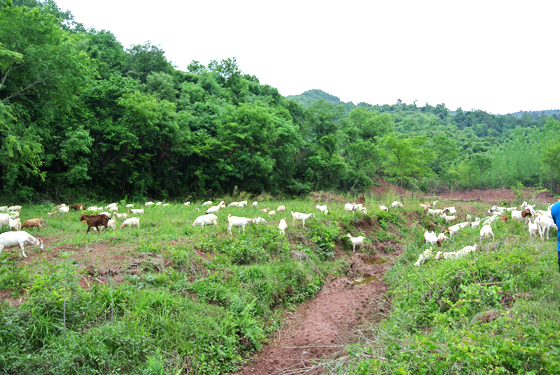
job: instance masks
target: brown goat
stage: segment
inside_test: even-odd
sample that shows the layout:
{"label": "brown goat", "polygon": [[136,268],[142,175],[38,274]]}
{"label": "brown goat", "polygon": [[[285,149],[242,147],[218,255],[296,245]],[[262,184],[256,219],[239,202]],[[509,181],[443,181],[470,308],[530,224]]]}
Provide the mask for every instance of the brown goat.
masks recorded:
{"label": "brown goat", "polygon": [[532,216],[531,210],[530,209],[526,209],[521,212],[521,216],[524,218],[528,216]]}
{"label": "brown goat", "polygon": [[509,221],[508,220],[508,216],[506,215],[504,215],[500,217],[500,221],[505,222]]}
{"label": "brown goat", "polygon": [[86,206],[83,204],[73,204],[75,205],[71,205],[70,208],[77,211],[80,210],[86,210]]}
{"label": "brown goat", "polygon": [[110,219],[108,216],[103,214],[99,215],[95,214],[91,215],[82,214],[80,217],[80,221],[84,222],[88,224],[88,228],[86,232],[87,234],[90,230],[92,226],[96,228],[98,234],[100,233],[99,230],[99,226],[103,227],[103,226],[108,229],[108,222]]}
{"label": "brown goat", "polygon": [[43,227],[49,226],[48,225],[42,218],[40,219],[35,218],[33,219],[26,220],[23,224],[22,222],[21,228],[27,228],[36,227],[40,229]]}
{"label": "brown goat", "polygon": [[434,229],[435,225],[432,221],[429,221],[428,226],[429,229],[432,230]]}

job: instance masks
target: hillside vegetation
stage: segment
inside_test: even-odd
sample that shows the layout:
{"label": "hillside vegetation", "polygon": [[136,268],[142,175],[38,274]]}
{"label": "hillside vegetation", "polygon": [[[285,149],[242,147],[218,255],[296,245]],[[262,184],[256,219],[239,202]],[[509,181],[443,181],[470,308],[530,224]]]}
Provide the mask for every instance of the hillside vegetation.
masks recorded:
{"label": "hillside vegetation", "polygon": [[[276,201],[261,195],[260,206],[274,207],[282,203],[289,210],[267,218],[266,224],[248,226],[243,234],[237,227],[227,235],[227,214],[254,217],[262,213],[252,208],[229,208],[218,211],[218,226],[191,227],[201,205],[149,206],[140,217],[140,227],[86,233],[86,225],[79,220],[79,212],[49,217],[45,228],[27,230],[45,241],[45,250],[27,247],[28,258],[20,260],[17,248],[4,250],[0,260],[0,365],[6,373],[61,374],[222,374],[235,371],[284,326],[285,312],[314,297],[325,281],[344,276],[356,277],[351,263],[352,247],[346,233],[366,236],[364,245],[355,250],[366,258],[399,252],[400,256],[383,280],[389,284],[393,311],[381,310],[385,320],[379,325],[362,327],[361,342],[343,346],[347,354],[323,365],[341,373],[513,373],[556,373],[560,367],[558,357],[560,286],[554,241],[529,240],[526,225],[516,221],[492,223],[496,241],[486,240],[477,251],[459,260],[427,260],[420,268],[412,265],[428,246],[421,241],[429,219],[442,226],[445,220],[428,218],[416,200],[407,201],[404,208],[381,212],[379,204],[390,206],[393,196],[366,198],[367,214],[346,212],[342,203],[329,201],[329,215],[318,213],[315,201],[307,199]],[[478,228],[467,228],[436,250],[453,251],[478,242]],[[488,207],[479,203],[458,204],[458,216],[484,216]],[[24,218],[44,217],[50,206],[33,205],[22,208]],[[292,226],[291,211],[316,212],[316,217]],[[284,237],[277,228],[280,218],[286,218],[289,226]]]}
{"label": "hillside vegetation", "polygon": [[260,84],[258,77],[243,72],[233,58],[202,64],[194,60],[184,72],[168,62],[162,49],[148,42],[124,48],[110,31],[89,29],[73,22],[71,14],[59,11],[54,1],[0,0],[0,185],[6,201],[72,200],[80,196],[121,199],[127,197],[180,198],[203,197],[232,192],[234,188],[258,194],[263,191],[279,194],[301,195],[317,190],[363,191],[370,187],[374,177],[383,177],[403,187],[425,191],[442,188],[541,186],[557,191],[560,179],[559,145],[560,125],[557,114],[531,114],[498,116],[475,110],[451,113],[444,104],[419,106],[398,102],[394,105],[379,105],[343,103],[336,97],[314,90],[292,99],[281,96],[276,88]]}

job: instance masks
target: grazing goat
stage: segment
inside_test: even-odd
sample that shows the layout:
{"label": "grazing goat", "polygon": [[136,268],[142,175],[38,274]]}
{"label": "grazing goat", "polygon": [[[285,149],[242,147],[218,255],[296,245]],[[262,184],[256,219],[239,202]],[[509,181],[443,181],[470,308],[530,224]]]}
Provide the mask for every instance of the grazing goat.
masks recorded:
{"label": "grazing goat", "polygon": [[532,238],[534,234],[535,236],[536,239],[538,237],[536,236],[540,233],[539,229],[539,225],[537,223],[533,223],[530,217],[527,217],[526,219],[526,223],[528,226],[528,230],[530,234],[530,238]]}
{"label": "grazing goat", "polygon": [[205,205],[211,206],[213,202],[211,201],[204,201],[206,202],[202,203],[202,206],[207,206]]}
{"label": "grazing goat", "polygon": [[22,207],[23,206],[16,205],[18,206],[12,206],[8,207],[8,211],[11,212],[17,211],[21,211]]}
{"label": "grazing goat", "polygon": [[276,211],[272,210],[273,211],[269,211],[268,214],[270,216],[275,216],[276,215]]}
{"label": "grazing goat", "polygon": [[381,211],[385,211],[388,212],[389,210],[386,206],[382,205],[379,206],[379,207]]}
{"label": "grazing goat", "polygon": [[20,218],[12,219],[10,217],[9,222],[9,228],[12,230],[16,231],[20,231],[21,229],[21,222]]}
{"label": "grazing goat", "polygon": [[206,225],[217,225],[218,223],[218,218],[216,215],[212,214],[206,214],[208,215],[203,215],[196,218],[192,225],[193,227],[199,225],[203,227]]}
{"label": "grazing goat", "polygon": [[256,201],[255,200],[252,204],[253,209],[254,208],[257,208],[258,206],[258,202]]}
{"label": "grazing goat", "polygon": [[443,209],[443,213],[444,213],[448,214],[453,215],[457,212],[455,207],[447,207]]}
{"label": "grazing goat", "polygon": [[120,229],[122,229],[125,227],[132,227],[134,226],[138,228],[139,230],[139,218],[135,217],[132,217],[127,219],[120,225]]}
{"label": "grazing goat", "polygon": [[36,227],[40,229],[44,227],[47,227],[48,225],[42,218],[40,219],[34,218],[36,219],[30,219],[25,221],[21,226],[21,228],[27,228]]}
{"label": "grazing goat", "polygon": [[355,252],[356,246],[362,246],[364,242],[365,237],[362,236],[354,237],[350,234],[347,234],[347,236],[350,240],[351,243],[353,247],[353,252]]}
{"label": "grazing goat", "polygon": [[119,219],[126,219],[128,215],[129,214],[125,213],[120,214],[116,212],[115,213],[114,211],[113,216]]}
{"label": "grazing goat", "polygon": [[482,242],[482,240],[490,237],[491,235],[493,243],[495,240],[495,238],[492,229],[490,225],[485,225],[481,228],[480,233],[480,242]]}
{"label": "grazing goat", "polygon": [[73,204],[75,205],[71,205],[70,208],[76,211],[81,210],[86,210],[86,206],[83,204]]}
{"label": "grazing goat", "polygon": [[442,244],[438,237],[433,231],[431,232],[425,231],[424,234],[425,241],[423,242],[433,245],[441,246]]}
{"label": "grazing goat", "polygon": [[287,229],[287,224],[285,220],[286,219],[281,219],[279,225],[280,233],[281,235],[285,235],[285,229]]}
{"label": "grazing goat", "polygon": [[128,213],[130,213],[134,215],[143,214],[144,214],[144,209],[129,209]]}
{"label": "grazing goat", "polygon": [[228,218],[228,226],[227,233],[232,234],[231,228],[234,226],[239,226],[243,229],[242,230],[244,234],[245,227],[249,224],[252,223],[252,224],[256,224],[256,220],[254,219],[243,217],[232,216],[229,213]]}
{"label": "grazing goat", "polygon": [[279,205],[276,211],[280,212],[284,212],[286,211],[286,207],[284,205],[280,205],[280,207]]}
{"label": "grazing goat", "polygon": [[7,232],[0,234],[0,255],[5,247],[14,247],[19,245],[20,249],[20,253],[21,257],[27,257],[24,251],[25,244],[31,244],[42,249],[44,248],[43,241],[32,236],[24,231],[16,231],[14,232]]}
{"label": "grazing goat", "polygon": [[327,205],[316,205],[316,209],[321,212],[327,214],[328,214]]}
{"label": "grazing goat", "polygon": [[421,254],[420,254],[418,259],[416,263],[414,264],[418,267],[424,263],[424,261],[432,256],[432,249],[430,246],[430,248],[426,250]]}
{"label": "grazing goat", "polygon": [[403,208],[404,206],[404,204],[403,203],[398,201],[394,201],[391,205],[392,208]]}
{"label": "grazing goat", "polygon": [[260,217],[258,217],[253,220],[255,220],[255,224],[259,224],[263,223],[265,224],[267,223],[265,219]]}
{"label": "grazing goat", "polygon": [[104,214],[100,215],[95,214],[91,215],[82,214],[80,217],[80,221],[83,222],[87,223],[88,227],[88,228],[86,232],[87,234],[93,226],[97,231],[99,235],[99,226],[103,227],[103,226],[108,229],[108,223],[110,219],[110,217]]}
{"label": "grazing goat", "polygon": [[308,214],[305,214],[297,212],[291,212],[293,220],[293,225],[295,225],[295,221],[298,220],[298,221],[302,221],[302,226],[305,226],[305,221],[311,217],[315,217],[316,216],[312,213]]}
{"label": "grazing goat", "polygon": [[544,243],[544,234],[546,230],[546,239],[549,240],[549,234],[550,228],[554,226],[554,223],[552,219],[547,216],[541,215],[542,216],[538,216],[535,220],[535,224],[537,224],[539,229],[539,233],[541,237],[541,239]]}

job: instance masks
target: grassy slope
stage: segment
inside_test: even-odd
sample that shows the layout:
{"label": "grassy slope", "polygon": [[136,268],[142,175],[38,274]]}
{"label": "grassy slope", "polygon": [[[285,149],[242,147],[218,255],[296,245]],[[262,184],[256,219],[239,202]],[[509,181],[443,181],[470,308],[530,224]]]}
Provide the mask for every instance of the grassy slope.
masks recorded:
{"label": "grassy slope", "polygon": [[[370,339],[350,348],[348,361],[332,370],[337,373],[354,374],[388,373],[418,374],[560,374],[560,284],[556,251],[556,230],[549,241],[530,240],[526,226],[518,222],[497,222],[492,225],[497,241],[493,244],[487,241],[479,252],[458,260],[429,260],[419,268],[413,266],[419,255],[427,246],[421,242],[423,228],[416,228],[413,242],[409,244],[396,266],[389,271],[385,279],[391,286],[393,312],[382,325],[363,332]],[[479,229],[468,228],[461,231],[454,241],[444,245],[446,251],[458,250],[478,241]],[[487,207],[474,204],[464,208],[478,213]]]}
{"label": "grassy slope", "polygon": [[[290,227],[286,238],[278,236],[277,224],[280,218],[290,216],[281,214],[265,226],[249,227],[244,235],[234,228],[234,236],[225,235],[227,214],[255,217],[255,210],[233,208],[219,213],[219,227],[192,228],[190,224],[199,213],[191,207],[151,207],[141,219],[141,228],[96,234],[85,234],[85,225],[79,222],[77,213],[51,218],[41,236],[55,238],[41,254],[33,256],[29,265],[17,260],[15,249],[2,254],[0,269],[0,289],[25,290],[25,300],[19,309],[0,304],[0,366],[8,373],[41,373],[80,374],[109,373],[136,374],[223,373],[234,370],[248,353],[259,349],[267,336],[281,326],[282,311],[315,296],[326,274],[341,274],[347,264],[332,257],[335,243],[351,251],[345,235],[348,230],[359,236],[354,215],[343,213],[342,204],[328,204],[332,216],[308,220],[305,229]],[[412,265],[426,246],[421,241],[426,219],[415,202],[408,202],[406,209],[385,214],[374,209],[368,214],[379,219],[379,231],[366,241],[398,241],[406,244],[406,251],[386,277],[392,288],[393,311],[381,326],[363,332],[373,340],[349,347],[349,361],[332,371],[343,373],[505,373],[523,372],[554,373],[557,368],[558,316],[559,285],[554,242],[527,241],[526,227],[518,223],[496,223],[494,230],[497,237],[494,245],[487,243],[478,254],[456,261],[429,261],[419,269]],[[150,252],[166,259],[168,265],[162,273],[151,263],[141,263],[142,273],[123,271],[123,283],[92,284],[86,291],[77,285],[89,263],[102,268],[104,260],[94,250],[101,247],[114,257],[125,253],[129,260],[142,253]],[[314,212],[315,203],[307,200],[267,202],[267,206],[287,205],[288,211]],[[478,229],[467,229],[444,248],[447,252],[475,242]],[[49,207],[24,207],[23,218],[44,216]],[[291,253],[296,250],[308,253],[311,262],[294,261]],[[468,205],[462,210],[480,216],[487,206]],[[391,196],[370,205],[391,204]]]}
{"label": "grassy slope", "polygon": [[[28,248],[29,261],[20,261],[15,249],[5,251],[1,256],[0,273],[0,290],[13,289],[16,297],[20,291],[25,299],[19,308],[0,303],[0,367],[9,373],[70,374],[120,373],[124,374],[187,373],[221,374],[235,370],[249,353],[260,348],[268,335],[280,326],[282,312],[313,297],[321,287],[326,275],[341,274],[347,263],[333,258],[335,242],[352,251],[342,228],[351,228],[356,215],[344,213],[343,203],[328,206],[335,213],[327,218],[319,214],[306,222],[306,227],[292,227],[290,211],[315,212],[315,203],[308,200],[266,202],[268,208],[285,204],[289,212],[278,214],[268,225],[250,226],[243,235],[235,227],[233,236],[226,235],[227,214],[253,217],[267,215],[250,208],[233,208],[218,212],[219,226],[192,227],[191,223],[200,214],[191,207],[149,207],[140,219],[140,228],[85,234],[86,225],[79,221],[79,212],[47,218],[46,213],[52,208],[41,206],[25,206],[21,218],[45,217],[50,225],[36,235],[49,239],[45,251]],[[77,283],[88,277],[87,268],[99,272],[116,263],[121,258],[120,278],[105,277],[108,282],[103,285],[90,280],[91,288],[83,289]],[[162,273],[158,265],[147,261],[137,266],[142,272],[126,267],[147,252],[164,258],[167,266]],[[287,237],[279,236],[278,223],[282,217],[290,217]],[[293,250],[309,254],[309,261],[294,260]]]}

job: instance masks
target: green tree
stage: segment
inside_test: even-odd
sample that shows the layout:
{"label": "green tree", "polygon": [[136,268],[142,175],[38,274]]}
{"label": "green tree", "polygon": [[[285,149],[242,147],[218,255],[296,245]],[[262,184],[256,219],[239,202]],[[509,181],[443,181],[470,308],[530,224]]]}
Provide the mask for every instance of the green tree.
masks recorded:
{"label": "green tree", "polygon": [[480,153],[472,154],[470,162],[473,167],[474,168],[478,170],[479,178],[479,188],[482,188],[482,177],[483,173],[489,170],[490,170],[491,166],[492,166],[490,157],[488,155]]}
{"label": "green tree", "polygon": [[417,185],[421,178],[427,176],[432,172],[428,165],[432,160],[434,156],[432,150],[426,146],[428,138],[416,136],[409,138],[393,133],[387,135],[380,140],[380,146],[385,160],[383,164],[384,168],[384,173],[388,174],[392,180],[398,181],[400,188],[404,185],[411,186]]}

